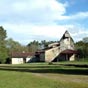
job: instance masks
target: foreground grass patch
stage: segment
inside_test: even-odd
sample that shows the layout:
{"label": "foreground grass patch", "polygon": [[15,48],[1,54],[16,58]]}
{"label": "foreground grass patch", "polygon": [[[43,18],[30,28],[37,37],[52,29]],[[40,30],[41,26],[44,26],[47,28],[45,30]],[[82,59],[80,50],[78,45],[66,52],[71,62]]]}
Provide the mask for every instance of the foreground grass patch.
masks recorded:
{"label": "foreground grass patch", "polygon": [[[0,65],[0,88],[88,88],[88,68],[83,66],[85,65],[86,64],[81,63],[82,64],[80,65],[80,63],[77,64],[78,63],[74,64],[72,61],[72,63],[64,62],[62,63],[53,63],[52,65],[48,65],[48,63],[34,63],[30,64],[16,65]],[[75,66],[78,65],[77,67]],[[83,67],[79,67],[81,66],[82,66]]]}
{"label": "foreground grass patch", "polygon": [[61,87],[61,83],[59,82],[54,81],[56,80],[51,80],[47,78],[42,77],[33,75],[34,74],[27,73],[15,72],[1,71],[0,74],[0,80],[1,78],[0,84],[0,88],[56,88]]}
{"label": "foreground grass patch", "polygon": [[[58,75],[52,74],[48,74],[46,75],[42,74],[30,73],[24,72],[20,72],[10,71],[12,72],[6,71],[0,71],[0,88],[88,88],[88,86],[87,82],[83,82],[85,78],[85,76],[80,76],[77,78],[74,76],[76,79],[73,79],[76,81],[71,81],[74,80],[70,78],[73,78],[73,76],[63,75],[56,74]],[[60,77],[65,77],[61,79]],[[66,78],[71,77],[68,79]],[[77,82],[78,81],[80,82]]]}

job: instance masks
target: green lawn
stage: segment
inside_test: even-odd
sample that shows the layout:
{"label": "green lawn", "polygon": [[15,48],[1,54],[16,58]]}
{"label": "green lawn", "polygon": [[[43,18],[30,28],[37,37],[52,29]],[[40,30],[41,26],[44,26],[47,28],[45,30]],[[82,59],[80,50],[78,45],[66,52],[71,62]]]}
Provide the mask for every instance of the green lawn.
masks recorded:
{"label": "green lawn", "polygon": [[[88,64],[83,62],[61,62],[59,63],[53,63],[52,65],[48,65],[48,63],[32,63],[28,64],[14,65],[0,65],[0,88],[88,88],[88,68],[87,66]],[[68,65],[72,64],[71,65],[71,66]],[[75,66],[76,65],[78,66]]]}

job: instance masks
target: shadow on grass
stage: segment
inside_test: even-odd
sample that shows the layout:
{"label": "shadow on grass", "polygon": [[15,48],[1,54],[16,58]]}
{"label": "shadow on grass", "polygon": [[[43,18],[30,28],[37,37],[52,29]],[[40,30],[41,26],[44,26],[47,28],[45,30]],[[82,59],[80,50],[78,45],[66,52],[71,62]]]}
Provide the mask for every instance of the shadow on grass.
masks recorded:
{"label": "shadow on grass", "polygon": [[[60,64],[58,65],[66,66],[70,66],[71,68],[71,66],[75,67],[84,68],[88,68],[88,65],[86,64]],[[56,63],[56,65],[57,65],[57,64]]]}
{"label": "shadow on grass", "polygon": [[33,66],[0,66],[1,69],[1,67],[8,68],[21,68],[19,69],[24,68],[24,69],[27,68],[36,68],[34,69],[39,68],[59,68],[61,66],[59,65],[50,65],[42,66],[37,65]]}
{"label": "shadow on grass", "polygon": [[12,67],[8,66],[10,67],[6,66],[8,67],[4,66],[0,66],[0,70],[11,71],[25,72],[39,73],[57,73],[64,74],[77,75],[88,75],[88,69],[86,68],[81,69],[83,68],[66,68],[62,67],[54,68],[47,68],[49,67],[45,68],[46,67],[42,68],[43,67],[37,68],[38,67],[34,68],[30,68],[32,67],[28,68],[29,67],[25,68],[27,67],[23,68],[22,68],[23,67],[25,67],[23,65],[20,69],[19,67]]}
{"label": "shadow on grass", "polygon": [[64,67],[72,67],[77,68],[75,67],[82,68],[88,68],[88,65],[86,64],[58,64],[54,63],[56,64],[52,64],[48,65],[50,64],[42,65],[30,65],[26,66],[25,64],[25,66],[21,66],[20,64],[20,66],[16,66],[15,64],[15,66],[11,65],[0,65],[0,67],[11,68],[59,68],[63,66]]}

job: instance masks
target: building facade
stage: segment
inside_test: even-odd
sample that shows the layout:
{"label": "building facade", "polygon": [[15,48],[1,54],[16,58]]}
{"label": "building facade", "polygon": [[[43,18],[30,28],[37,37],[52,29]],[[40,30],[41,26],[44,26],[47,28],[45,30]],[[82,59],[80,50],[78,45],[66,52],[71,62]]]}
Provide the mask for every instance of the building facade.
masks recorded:
{"label": "building facade", "polygon": [[53,62],[64,61],[74,61],[75,59],[75,54],[77,54],[76,50],[75,52],[74,41],[70,35],[68,31],[65,31],[65,32],[61,38],[59,42],[49,44],[47,47],[47,48],[40,50],[34,53],[30,53],[20,52],[15,52],[14,54],[14,51],[11,55],[12,57],[11,61],[12,59],[12,64],[21,64],[29,62],[51,62],[55,61]]}
{"label": "building facade", "polygon": [[75,59],[75,54],[78,52],[75,51],[74,42],[68,31],[65,31],[65,32],[59,42],[50,44],[48,46],[46,50],[45,48],[41,54],[40,52],[40,61],[48,62],[57,61],[65,61],[63,60],[69,61],[67,60],[72,61],[76,60]]}

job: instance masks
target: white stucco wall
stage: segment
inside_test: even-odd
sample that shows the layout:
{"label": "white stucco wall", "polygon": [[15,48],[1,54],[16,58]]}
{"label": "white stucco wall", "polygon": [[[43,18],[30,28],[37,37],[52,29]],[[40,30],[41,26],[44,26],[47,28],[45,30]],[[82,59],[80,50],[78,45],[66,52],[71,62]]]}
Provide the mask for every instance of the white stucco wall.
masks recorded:
{"label": "white stucco wall", "polygon": [[12,64],[23,64],[23,58],[12,58]]}
{"label": "white stucco wall", "polygon": [[74,54],[70,57],[70,61],[74,61],[75,59],[75,54]]}
{"label": "white stucco wall", "polygon": [[30,62],[31,58],[32,57],[28,58],[30,57],[26,58],[26,62]]}

